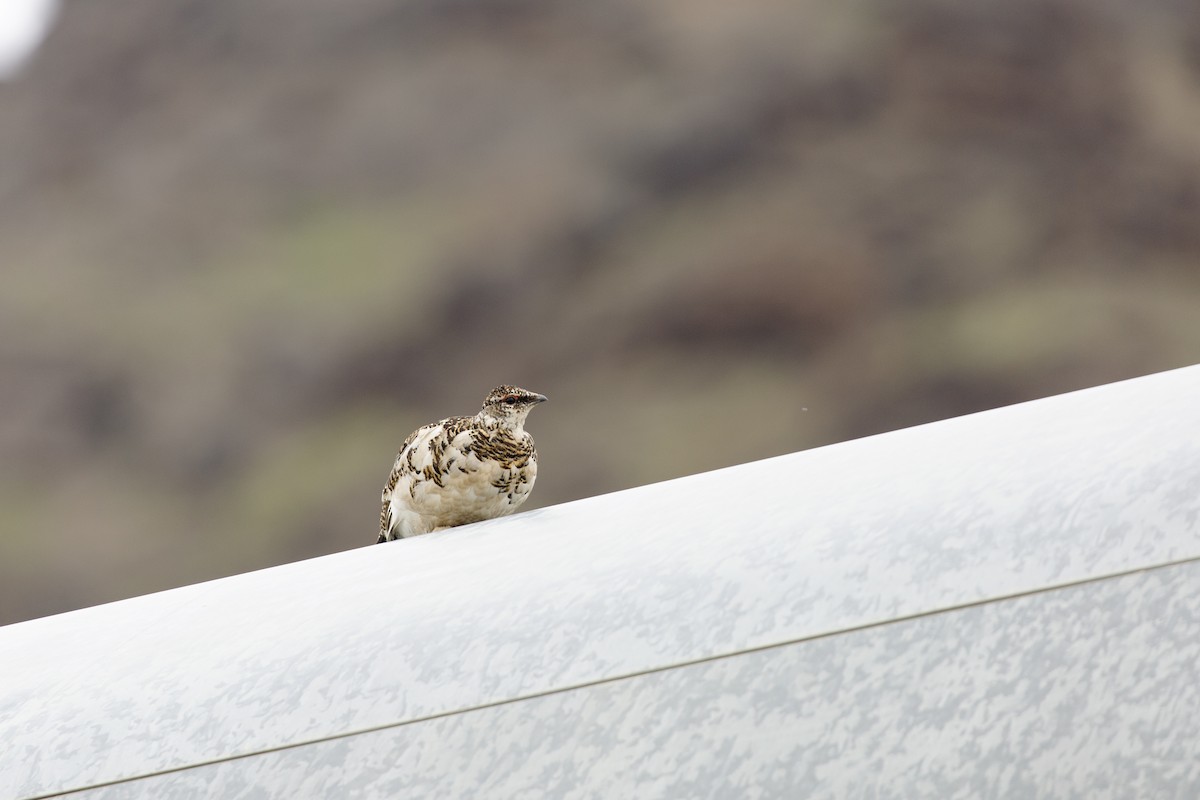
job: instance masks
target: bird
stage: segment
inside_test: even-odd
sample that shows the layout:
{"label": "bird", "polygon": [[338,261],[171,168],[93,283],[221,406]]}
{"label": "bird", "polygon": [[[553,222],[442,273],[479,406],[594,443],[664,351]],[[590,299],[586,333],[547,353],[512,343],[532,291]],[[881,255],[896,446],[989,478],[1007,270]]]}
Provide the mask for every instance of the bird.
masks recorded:
{"label": "bird", "polygon": [[510,514],[526,502],[537,476],[537,453],[533,439],[523,426],[531,409],[547,400],[547,396],[511,385],[500,385],[488,393],[477,415],[451,417],[417,428],[403,442],[383,489],[378,544]]}

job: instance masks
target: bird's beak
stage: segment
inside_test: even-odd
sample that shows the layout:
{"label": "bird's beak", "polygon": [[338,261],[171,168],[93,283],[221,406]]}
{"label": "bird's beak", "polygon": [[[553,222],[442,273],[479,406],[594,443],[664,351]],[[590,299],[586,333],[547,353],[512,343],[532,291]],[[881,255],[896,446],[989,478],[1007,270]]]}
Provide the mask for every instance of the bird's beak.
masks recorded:
{"label": "bird's beak", "polygon": [[549,399],[545,395],[539,394],[535,394],[532,399],[537,403],[542,403],[547,401]]}

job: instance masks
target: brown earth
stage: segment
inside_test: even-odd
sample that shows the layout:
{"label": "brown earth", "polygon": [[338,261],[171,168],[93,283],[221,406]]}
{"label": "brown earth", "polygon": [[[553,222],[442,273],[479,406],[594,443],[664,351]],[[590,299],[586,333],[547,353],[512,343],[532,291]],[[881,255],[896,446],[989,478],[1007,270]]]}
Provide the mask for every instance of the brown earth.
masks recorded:
{"label": "brown earth", "polygon": [[537,0],[341,1],[91,0],[70,3],[28,72],[0,89],[0,225],[4,270],[0,316],[0,623],[372,543],[380,487],[398,442],[419,422],[474,410],[491,385],[514,381],[551,395],[531,420],[543,464],[532,508],[1200,361],[1200,5],[1186,0],[1139,3],[1011,0],[883,2],[541,2]]}

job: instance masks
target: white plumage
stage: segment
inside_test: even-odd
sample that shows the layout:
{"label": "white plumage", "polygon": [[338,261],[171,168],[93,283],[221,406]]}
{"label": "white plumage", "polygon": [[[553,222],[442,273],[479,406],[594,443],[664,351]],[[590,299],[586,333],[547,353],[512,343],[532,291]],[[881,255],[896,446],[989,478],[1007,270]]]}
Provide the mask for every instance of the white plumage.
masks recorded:
{"label": "white plumage", "polygon": [[452,417],[418,428],[404,441],[382,493],[382,507],[378,542],[407,537],[513,513],[528,497],[537,475],[537,454],[532,437],[524,430],[524,422],[531,408],[547,399],[543,395],[506,384],[489,393],[479,413],[473,417]]}

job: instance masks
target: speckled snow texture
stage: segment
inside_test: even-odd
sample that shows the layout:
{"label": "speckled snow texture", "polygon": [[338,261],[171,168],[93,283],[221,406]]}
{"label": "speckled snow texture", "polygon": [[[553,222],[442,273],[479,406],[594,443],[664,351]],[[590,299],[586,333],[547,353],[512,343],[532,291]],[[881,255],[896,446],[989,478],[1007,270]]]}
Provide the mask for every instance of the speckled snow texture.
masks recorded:
{"label": "speckled snow texture", "polygon": [[[1200,368],[1191,368],[336,555],[0,629],[0,798],[27,797],[322,738],[1131,569],[1200,555]],[[1194,784],[1193,768],[1170,757],[1174,734],[1196,736],[1177,708],[1197,718],[1193,688],[1169,670],[1194,669],[1194,631],[1196,574],[1179,568],[893,625],[456,717],[159,779],[232,781],[216,796],[239,797],[239,780],[254,797],[293,796],[265,781],[290,768],[303,797],[372,791],[369,782],[433,781],[436,796],[549,796],[600,791],[598,780],[646,780],[646,791],[748,796],[814,779],[865,797],[894,794],[855,789],[886,766],[921,792],[972,785],[1022,788],[1032,759],[1082,793],[1111,770],[1131,791]],[[1056,658],[1087,691],[1042,695]],[[1074,718],[1104,721],[1086,740],[1053,736]],[[494,794],[474,792],[475,762],[491,765]],[[1143,737],[1162,727],[1161,750],[1150,752]],[[1075,612],[1049,610],[1083,597]]]}
{"label": "speckled snow texture", "polygon": [[348,798],[651,798],[1034,798],[1096,800],[1127,797],[1190,800],[1200,795],[1200,691],[1196,666],[1200,661],[1200,566],[1191,564],[849,633],[193,770],[86,793],[79,800],[188,800],[195,797]]}

